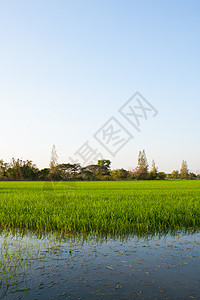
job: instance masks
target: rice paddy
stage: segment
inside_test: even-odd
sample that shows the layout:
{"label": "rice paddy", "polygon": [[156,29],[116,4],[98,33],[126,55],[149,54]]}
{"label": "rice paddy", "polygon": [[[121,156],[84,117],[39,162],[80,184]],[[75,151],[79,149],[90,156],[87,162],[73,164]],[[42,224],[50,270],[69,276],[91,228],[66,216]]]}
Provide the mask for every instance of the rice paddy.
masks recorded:
{"label": "rice paddy", "polygon": [[7,300],[14,299],[74,299],[123,298],[127,299],[141,297],[148,299],[161,299],[182,297],[199,299],[199,244],[200,212],[200,181],[156,181],[54,182],[49,182],[0,182],[0,298]]}
{"label": "rice paddy", "polygon": [[0,225],[1,229],[34,230],[42,232],[57,231],[63,234],[70,233],[82,233],[115,234],[117,235],[130,234],[144,235],[150,233],[155,233],[172,232],[179,229],[187,231],[198,231],[200,227],[200,181],[118,181],[110,182],[0,182]]}

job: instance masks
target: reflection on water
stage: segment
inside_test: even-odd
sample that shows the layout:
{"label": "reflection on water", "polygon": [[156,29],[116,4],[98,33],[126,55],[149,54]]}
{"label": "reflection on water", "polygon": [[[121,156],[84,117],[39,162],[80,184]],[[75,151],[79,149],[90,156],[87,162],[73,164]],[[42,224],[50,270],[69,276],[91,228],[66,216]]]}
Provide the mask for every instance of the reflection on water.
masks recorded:
{"label": "reflection on water", "polygon": [[0,273],[1,277],[0,288],[0,299],[100,299],[104,298],[115,299],[131,299],[135,298],[148,299],[166,299],[170,298],[193,299],[200,299],[200,233],[190,234],[180,233],[174,236],[168,235],[160,237],[156,236],[150,238],[126,237],[122,238],[90,236],[85,237],[81,236],[68,237],[60,239],[52,235],[38,238],[32,234],[10,234],[3,232],[0,239]]}

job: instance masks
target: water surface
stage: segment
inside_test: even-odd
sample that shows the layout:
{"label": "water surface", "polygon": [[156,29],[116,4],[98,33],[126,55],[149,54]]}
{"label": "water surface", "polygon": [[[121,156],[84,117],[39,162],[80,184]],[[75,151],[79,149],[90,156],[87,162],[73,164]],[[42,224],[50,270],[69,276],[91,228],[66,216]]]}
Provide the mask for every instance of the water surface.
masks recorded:
{"label": "water surface", "polygon": [[200,233],[191,234],[178,233],[174,236],[168,235],[160,237],[158,236],[142,238],[131,236],[125,238],[103,237],[70,237],[58,240],[53,236],[37,238],[32,235],[22,235],[1,234],[1,251],[0,255],[1,269],[1,278],[0,295],[1,299],[131,299],[135,298],[146,299],[200,299]]}

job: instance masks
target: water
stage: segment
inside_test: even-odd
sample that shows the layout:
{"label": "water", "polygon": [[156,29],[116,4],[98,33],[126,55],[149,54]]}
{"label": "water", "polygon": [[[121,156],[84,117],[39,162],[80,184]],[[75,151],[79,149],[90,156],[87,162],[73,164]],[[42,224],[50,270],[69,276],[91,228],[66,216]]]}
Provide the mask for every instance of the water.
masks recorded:
{"label": "water", "polygon": [[133,299],[137,298],[144,299],[200,299],[200,233],[192,234],[179,233],[174,236],[168,235],[161,237],[156,236],[147,238],[128,237],[124,238],[105,237],[69,238],[58,240],[52,236],[39,238],[29,235],[7,235],[2,234],[0,239],[1,247],[0,259],[1,263],[1,276],[0,295],[1,299]]}

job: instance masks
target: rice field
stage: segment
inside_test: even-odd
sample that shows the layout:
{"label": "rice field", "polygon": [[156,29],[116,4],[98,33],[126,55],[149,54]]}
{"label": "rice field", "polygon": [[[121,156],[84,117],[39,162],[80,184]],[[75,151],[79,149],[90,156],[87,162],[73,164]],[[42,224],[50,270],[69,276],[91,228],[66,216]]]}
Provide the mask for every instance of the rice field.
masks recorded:
{"label": "rice field", "polygon": [[0,182],[0,226],[2,230],[6,229],[37,230],[41,232],[57,231],[63,234],[68,233],[86,233],[109,234],[139,234],[171,232],[175,230],[198,231],[200,227],[200,181],[118,181],[110,182]]}

